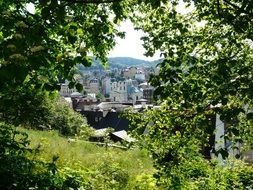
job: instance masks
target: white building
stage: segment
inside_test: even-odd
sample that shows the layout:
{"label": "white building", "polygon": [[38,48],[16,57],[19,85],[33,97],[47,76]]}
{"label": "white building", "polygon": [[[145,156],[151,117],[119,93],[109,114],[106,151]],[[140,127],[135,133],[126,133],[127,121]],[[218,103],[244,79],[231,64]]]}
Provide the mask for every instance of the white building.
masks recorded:
{"label": "white building", "polygon": [[70,89],[68,85],[70,83],[67,81],[64,82],[66,83],[61,84],[61,88],[59,92],[60,96],[66,97],[70,97],[73,92],[77,92],[77,90],[75,88],[71,89]]}
{"label": "white building", "polygon": [[139,70],[138,70],[135,75],[135,79],[138,81],[145,81],[145,73],[143,71]]}
{"label": "white building", "polygon": [[111,81],[111,78],[106,77],[106,79],[105,77],[102,81],[102,92],[104,96],[105,94],[105,96],[110,94],[111,84],[110,85]]}
{"label": "white building", "polygon": [[130,87],[129,85],[127,89],[128,101],[134,104],[137,103],[135,102],[143,98],[143,93],[142,89],[140,89],[132,85]]}
{"label": "white building", "polygon": [[111,82],[110,85],[110,98],[112,102],[127,102],[127,82],[125,81],[121,81],[117,82]]}
{"label": "white building", "polygon": [[133,84],[133,80],[129,79],[130,80],[116,82],[112,82],[110,83],[111,87],[110,92],[110,100],[113,102],[127,102],[135,104],[139,99],[143,98],[143,93],[142,89],[140,89]]}
{"label": "white building", "polygon": [[89,87],[90,85],[90,92],[93,93],[98,93],[99,91],[99,80],[97,79],[94,79],[90,80]]}

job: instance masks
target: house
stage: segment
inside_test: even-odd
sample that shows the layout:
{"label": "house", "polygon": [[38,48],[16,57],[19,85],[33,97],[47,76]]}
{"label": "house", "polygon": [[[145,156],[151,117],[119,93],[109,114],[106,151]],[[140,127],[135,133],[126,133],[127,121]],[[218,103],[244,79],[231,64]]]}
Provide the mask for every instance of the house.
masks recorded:
{"label": "house", "polygon": [[74,110],[78,111],[79,110],[89,110],[94,109],[99,102],[98,101],[95,96],[95,94],[91,93],[90,93],[86,95],[82,95],[77,93],[73,93],[71,97],[72,102],[72,106]]}
{"label": "house", "polygon": [[99,91],[99,80],[97,78],[93,78],[95,79],[90,80],[89,86],[90,88],[90,92],[94,93],[98,93]]}
{"label": "house", "polygon": [[116,112],[112,110],[108,111],[98,110],[83,110],[79,112],[87,118],[87,123],[92,127],[97,130],[100,129],[109,128],[113,128],[115,132],[118,131],[124,130],[127,131],[129,130],[129,125],[130,121],[125,118],[121,117],[121,113],[120,112]]}
{"label": "house", "polygon": [[[239,143],[236,143],[237,148],[233,148],[233,143],[225,138],[225,135],[228,127],[227,124],[222,121],[221,120],[219,115],[217,114],[216,113],[215,131],[215,142],[214,147],[216,151],[220,149],[222,149],[227,150],[230,157],[237,157],[237,155],[240,155],[245,161],[249,163],[253,163],[253,150],[246,150],[248,151],[243,150],[243,144]],[[223,162],[222,156],[219,153],[218,158],[219,162]],[[214,156],[213,154],[212,156]]]}
{"label": "house", "polygon": [[145,80],[145,74],[142,70],[138,70],[135,75],[135,79],[140,82],[144,82]]}
{"label": "house", "polygon": [[127,89],[128,101],[133,103],[133,104],[137,103],[135,102],[143,98],[143,93],[142,89],[138,89],[138,88],[132,85],[130,86],[128,86]]}
{"label": "house", "polygon": [[122,71],[123,75],[123,77],[127,78],[128,79],[134,79],[135,75],[137,71],[137,68],[135,67],[129,67],[127,68]]}
{"label": "house", "polygon": [[110,97],[111,101],[116,102],[127,102],[128,99],[127,94],[127,82],[125,81],[120,81],[118,82],[111,82],[110,85],[111,89],[110,87]]}
{"label": "house", "polygon": [[106,76],[103,80],[102,78],[102,91],[103,95],[108,96],[109,96],[111,88],[110,89],[111,85],[110,82],[111,84],[111,78],[107,77]]}
{"label": "house", "polygon": [[66,97],[70,97],[72,93],[77,92],[77,90],[75,88],[71,89],[69,88],[67,80],[65,83],[61,84],[60,83],[61,87],[59,92],[60,96]]}
{"label": "house", "polygon": [[152,102],[153,104],[153,100],[154,88],[153,87],[149,87],[144,89],[143,90],[143,98],[147,100],[147,103],[151,104]]}

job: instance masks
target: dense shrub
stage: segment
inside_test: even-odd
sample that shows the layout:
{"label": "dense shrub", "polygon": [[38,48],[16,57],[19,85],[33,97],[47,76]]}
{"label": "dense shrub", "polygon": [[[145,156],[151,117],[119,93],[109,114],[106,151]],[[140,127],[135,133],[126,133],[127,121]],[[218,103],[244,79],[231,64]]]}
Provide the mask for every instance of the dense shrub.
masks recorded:
{"label": "dense shrub", "polygon": [[21,125],[28,127],[38,128],[41,126],[47,127],[47,119],[51,112],[52,104],[54,97],[53,95],[51,96],[46,92],[33,88],[28,85],[24,84],[24,86],[16,89],[10,90],[3,95],[0,91],[0,120],[5,122],[16,126]]}
{"label": "dense shrub", "polygon": [[70,136],[79,135],[83,134],[84,138],[88,138],[91,133],[87,125],[85,118],[78,113],[73,110],[64,100],[64,99],[57,96],[57,93],[53,94],[24,85],[24,86],[19,88],[15,90],[15,93],[10,93],[9,96],[0,96],[0,120],[5,122],[16,126],[20,125],[31,128],[36,129],[44,130],[51,129],[56,129],[63,135]]}
{"label": "dense shrub", "polygon": [[111,157],[113,156],[109,154],[102,158],[104,162],[98,162],[98,164],[93,166],[89,168],[83,168],[81,165],[76,168],[78,169],[74,169],[67,167],[63,167],[61,170],[62,174],[64,174],[66,180],[65,184],[70,178],[72,183],[75,182],[75,185],[80,186],[84,189],[89,190],[116,190],[131,189],[133,188],[129,186],[129,175],[128,171],[119,166],[119,164]]}
{"label": "dense shrub", "polygon": [[253,167],[247,165],[242,161],[235,160],[222,164],[211,164],[207,160],[201,159],[197,159],[192,161],[188,160],[187,162],[176,165],[169,170],[166,175],[163,173],[158,173],[155,175],[160,175],[158,184],[159,188],[166,189],[178,189],[197,190],[201,189],[208,190],[214,190],[227,189],[236,190],[253,189]]}
{"label": "dense shrub", "polygon": [[85,138],[89,138],[88,137],[92,132],[92,131],[88,126],[85,118],[80,114],[76,112],[71,108],[69,107],[68,103],[63,100],[65,99],[59,98],[58,99],[52,102],[52,107],[50,111],[50,113],[48,117],[48,125],[53,129],[55,129],[59,131],[62,135],[71,136],[75,135],[79,136],[82,135],[84,139]]}

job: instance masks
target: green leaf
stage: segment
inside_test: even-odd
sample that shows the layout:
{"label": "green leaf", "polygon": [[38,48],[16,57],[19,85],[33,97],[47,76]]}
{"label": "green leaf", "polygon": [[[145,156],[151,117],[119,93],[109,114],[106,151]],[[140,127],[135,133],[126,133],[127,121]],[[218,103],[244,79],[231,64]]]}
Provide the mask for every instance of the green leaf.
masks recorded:
{"label": "green leaf", "polygon": [[90,67],[92,64],[92,59],[90,57],[86,56],[82,57],[82,63],[81,61],[82,65],[84,65],[86,67]]}
{"label": "green leaf", "polygon": [[71,81],[68,85],[70,89],[73,89],[75,87],[76,83],[77,82]]}
{"label": "green leaf", "polygon": [[253,113],[251,112],[252,113],[248,113],[246,116],[248,120],[253,120]]}
{"label": "green leaf", "polygon": [[44,19],[50,18],[50,13],[51,15],[50,11],[50,8],[49,7],[45,7],[41,10],[41,14]]}
{"label": "green leaf", "polygon": [[75,87],[79,93],[80,92],[83,90],[83,85],[79,83],[78,82],[75,86]]}

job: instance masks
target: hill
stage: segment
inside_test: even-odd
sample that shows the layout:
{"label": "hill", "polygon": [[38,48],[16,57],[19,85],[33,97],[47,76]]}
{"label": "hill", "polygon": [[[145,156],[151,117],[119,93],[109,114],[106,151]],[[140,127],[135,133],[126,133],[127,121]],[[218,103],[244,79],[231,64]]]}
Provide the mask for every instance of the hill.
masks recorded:
{"label": "hill", "polygon": [[[114,68],[119,68],[135,66],[137,67],[144,66],[151,66],[155,67],[156,65],[162,61],[162,59],[157,60],[153,61],[148,61],[140,59],[138,59],[130,57],[109,57],[108,60],[108,67],[109,69]],[[101,69],[103,70],[104,68],[100,61],[93,58],[93,63],[91,67],[84,67],[82,64],[78,65],[78,67],[80,70]]]}

